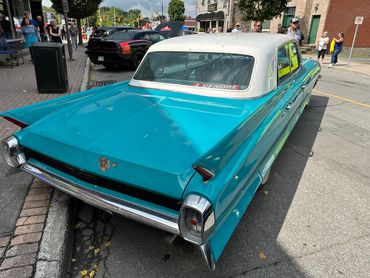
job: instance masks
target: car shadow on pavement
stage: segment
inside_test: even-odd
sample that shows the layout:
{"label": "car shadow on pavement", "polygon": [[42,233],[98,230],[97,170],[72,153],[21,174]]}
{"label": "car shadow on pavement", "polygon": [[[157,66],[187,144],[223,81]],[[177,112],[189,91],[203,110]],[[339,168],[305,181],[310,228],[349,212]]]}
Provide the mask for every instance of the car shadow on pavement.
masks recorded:
{"label": "car shadow on pavement", "polygon": [[[111,215],[76,200],[78,208],[73,256],[74,260],[71,271],[72,277],[80,277],[82,269],[90,271],[97,269],[97,277],[238,277],[242,276],[255,277],[307,277],[305,273],[295,260],[279,242],[279,237],[284,225],[284,230],[290,229],[288,234],[294,234],[295,227],[287,226],[285,222],[308,161],[314,154],[312,150],[317,136],[321,129],[321,125],[329,99],[326,97],[313,95],[309,106],[303,113],[274,164],[268,181],[256,194],[218,262],[214,272],[209,272],[197,247],[178,237],[172,242],[170,235],[162,231],[135,222],[116,215]],[[298,253],[304,254],[308,243],[294,239],[293,244]],[[302,230],[308,227],[297,227]]]}

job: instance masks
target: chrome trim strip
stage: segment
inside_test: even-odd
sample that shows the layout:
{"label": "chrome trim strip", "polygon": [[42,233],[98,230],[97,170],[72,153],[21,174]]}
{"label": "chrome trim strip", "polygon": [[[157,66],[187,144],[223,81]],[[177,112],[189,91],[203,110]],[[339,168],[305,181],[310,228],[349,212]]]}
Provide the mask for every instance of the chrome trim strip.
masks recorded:
{"label": "chrome trim strip", "polygon": [[152,209],[146,208],[128,201],[116,198],[82,187],[82,186],[39,167],[29,162],[27,162],[19,168],[23,171],[43,181],[64,192],[89,204],[96,207],[113,212],[131,219],[177,235],[180,234],[178,223],[178,218]]}
{"label": "chrome trim strip", "polygon": [[210,270],[214,271],[215,269],[215,261],[212,252],[210,242],[206,242],[206,243],[200,246],[200,249],[205,260],[206,260],[207,266],[208,266]]}

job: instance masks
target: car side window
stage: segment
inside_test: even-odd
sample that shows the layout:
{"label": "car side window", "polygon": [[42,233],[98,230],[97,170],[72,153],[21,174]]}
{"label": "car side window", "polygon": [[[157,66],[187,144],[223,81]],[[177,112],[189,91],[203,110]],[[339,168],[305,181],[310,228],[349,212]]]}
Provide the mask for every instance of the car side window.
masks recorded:
{"label": "car side window", "polygon": [[291,70],[290,65],[290,61],[288,51],[288,44],[285,45],[278,48],[278,60],[277,64],[278,70],[278,78],[279,82],[280,82],[288,76],[290,75]]}
{"label": "car side window", "polygon": [[290,44],[289,42],[289,50],[290,62],[291,72],[293,72],[297,70],[299,68],[300,64],[300,60],[299,51],[297,46],[296,43],[291,42]]}
{"label": "car side window", "polygon": [[160,34],[156,33],[150,33],[150,40],[154,43],[161,41],[165,39],[165,37]]}
{"label": "car side window", "polygon": [[141,40],[150,40],[149,34],[147,33],[140,33],[136,35],[134,39]]}

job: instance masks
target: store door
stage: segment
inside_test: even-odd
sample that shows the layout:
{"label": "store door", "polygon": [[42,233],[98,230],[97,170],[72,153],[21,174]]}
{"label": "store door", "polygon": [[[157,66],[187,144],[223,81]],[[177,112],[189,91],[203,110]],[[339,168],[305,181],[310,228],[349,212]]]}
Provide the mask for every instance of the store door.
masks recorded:
{"label": "store door", "polygon": [[315,44],[316,42],[317,33],[320,20],[320,15],[313,15],[312,18],[311,25],[308,38],[308,44]]}

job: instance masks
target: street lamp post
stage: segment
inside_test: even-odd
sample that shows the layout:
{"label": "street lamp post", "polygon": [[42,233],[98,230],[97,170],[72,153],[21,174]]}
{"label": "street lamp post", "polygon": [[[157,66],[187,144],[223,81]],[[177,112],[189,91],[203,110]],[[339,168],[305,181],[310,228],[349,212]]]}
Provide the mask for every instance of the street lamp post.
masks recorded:
{"label": "street lamp post", "polygon": [[68,25],[68,18],[67,14],[69,11],[68,1],[67,0],[63,0],[62,5],[63,3],[63,10],[66,27],[67,43],[69,56],[69,60],[73,60],[73,54],[72,47],[70,39],[70,35]]}
{"label": "street lamp post", "polygon": [[14,23],[13,16],[12,16],[10,7],[9,2],[8,0],[5,0],[7,11],[10,23],[10,26],[13,39],[15,36]]}

